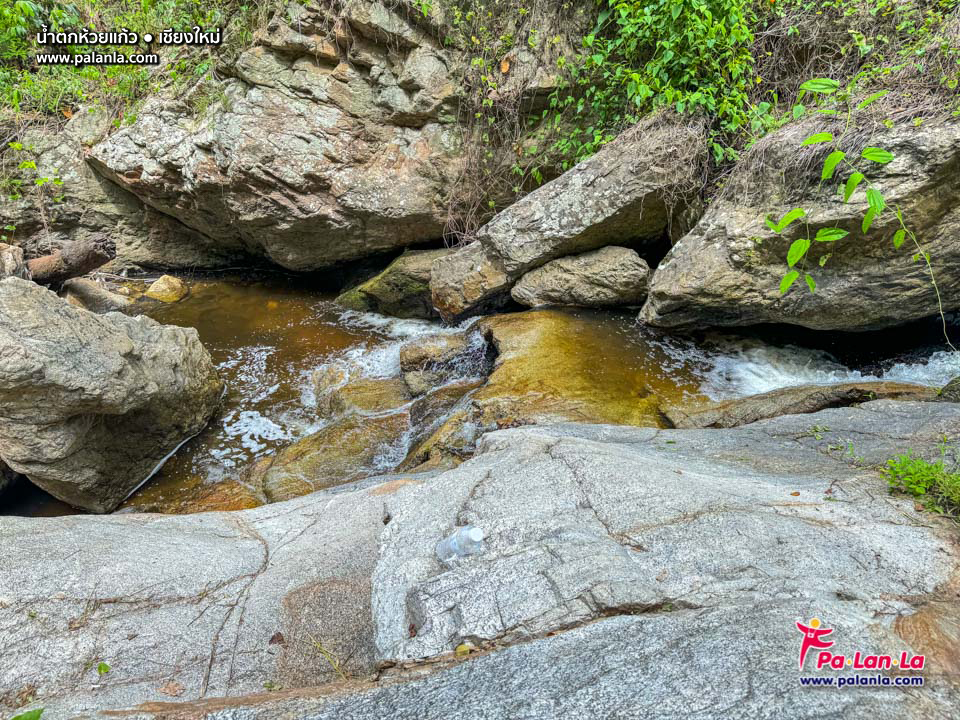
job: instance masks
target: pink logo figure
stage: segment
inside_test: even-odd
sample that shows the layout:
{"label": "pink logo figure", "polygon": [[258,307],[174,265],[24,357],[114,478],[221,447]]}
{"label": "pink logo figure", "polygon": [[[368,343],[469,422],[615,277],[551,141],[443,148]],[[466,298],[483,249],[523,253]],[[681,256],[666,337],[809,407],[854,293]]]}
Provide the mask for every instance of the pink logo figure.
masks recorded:
{"label": "pink logo figure", "polygon": [[801,646],[799,658],[799,670],[803,670],[805,658],[809,648],[826,649],[832,647],[835,641],[822,639],[823,637],[832,633],[833,628],[820,628],[821,623],[818,618],[813,618],[808,626],[799,622],[795,623],[799,631],[804,635]]}

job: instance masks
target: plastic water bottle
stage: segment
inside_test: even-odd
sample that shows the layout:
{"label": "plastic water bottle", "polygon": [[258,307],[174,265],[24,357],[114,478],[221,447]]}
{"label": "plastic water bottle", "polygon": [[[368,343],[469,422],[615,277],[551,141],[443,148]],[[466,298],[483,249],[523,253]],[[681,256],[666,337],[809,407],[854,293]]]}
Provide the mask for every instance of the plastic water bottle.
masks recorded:
{"label": "plastic water bottle", "polygon": [[437,544],[436,552],[439,559],[444,562],[449,562],[456,558],[460,558],[480,552],[484,538],[483,529],[469,525],[457,530],[448,537]]}

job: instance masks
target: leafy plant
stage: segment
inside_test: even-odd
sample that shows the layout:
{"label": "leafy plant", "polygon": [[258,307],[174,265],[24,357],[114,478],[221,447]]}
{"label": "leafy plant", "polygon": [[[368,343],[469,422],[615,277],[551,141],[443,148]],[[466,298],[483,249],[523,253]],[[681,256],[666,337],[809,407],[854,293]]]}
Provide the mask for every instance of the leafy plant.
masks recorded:
{"label": "leafy plant", "polygon": [[37,708],[32,710],[19,714],[11,718],[10,720],[40,720],[45,710],[42,708]]}
{"label": "leafy plant", "polygon": [[931,511],[955,516],[960,510],[960,473],[955,470],[948,470],[946,466],[946,456],[949,446],[942,443],[940,461],[932,463],[913,455],[912,450],[889,460],[884,471],[887,476],[891,492],[903,493],[914,497],[922,506]]}
{"label": "leafy plant", "polygon": [[[828,78],[814,78],[802,84],[794,115],[800,117],[811,111],[802,104],[808,93],[817,97],[816,112],[831,116],[844,112],[846,116],[842,133],[837,138],[832,132],[822,131],[811,134],[800,145],[804,147],[825,145],[830,151],[824,159],[820,176],[822,183],[836,182],[844,203],[850,203],[858,190],[862,188],[867,205],[860,226],[861,233],[866,236],[877,219],[886,211],[893,209],[899,226],[892,238],[893,247],[899,250],[908,238],[916,250],[913,261],[925,263],[937,300],[946,340],[951,347],[942,301],[929,254],[923,251],[915,234],[908,226],[900,206],[890,207],[880,187],[868,175],[874,167],[890,164],[895,158],[889,150],[872,146],[864,147],[857,157],[842,149],[845,136],[853,126],[855,115],[887,95],[889,91],[879,91],[854,104],[854,91],[850,88],[841,89],[839,81]],[[805,233],[792,242],[786,253],[787,268],[779,286],[780,295],[787,294],[801,276],[812,294],[816,291],[816,281],[808,267],[808,253],[815,244],[825,243],[826,253],[820,253],[818,264],[823,268],[832,256],[834,245],[850,235],[850,230],[838,227],[820,227],[813,236],[810,223],[804,223]],[[772,232],[782,236],[791,224],[810,215],[804,208],[793,208],[778,221],[768,216],[765,222]]]}
{"label": "leafy plant", "polygon": [[109,664],[100,660],[96,668],[99,677],[103,678],[102,677],[110,672],[111,668]]}
{"label": "leafy plant", "polygon": [[756,81],[750,47],[754,39],[751,28],[752,2],[746,0],[602,0],[596,29],[583,39],[583,53],[572,63],[565,63],[573,79],[567,94],[556,93],[551,104],[557,112],[573,107],[577,114],[586,114],[591,120],[575,127],[558,141],[558,149],[578,160],[592,153],[612,138],[623,124],[635,122],[639,115],[664,107],[671,107],[680,113],[704,113],[715,119],[718,125],[712,145],[716,159],[721,162],[727,153],[720,137],[753,125],[760,129],[771,104],[762,109],[749,106],[748,87]]}

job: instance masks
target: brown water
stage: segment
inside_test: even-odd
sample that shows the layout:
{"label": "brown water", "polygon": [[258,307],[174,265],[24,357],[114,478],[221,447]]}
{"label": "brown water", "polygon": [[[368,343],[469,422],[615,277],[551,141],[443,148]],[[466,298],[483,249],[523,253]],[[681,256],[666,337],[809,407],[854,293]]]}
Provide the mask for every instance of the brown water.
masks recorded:
{"label": "brown water", "polygon": [[[174,305],[158,305],[147,314],[162,323],[196,328],[228,387],[219,412],[201,434],[183,446],[145,486],[128,499],[119,511],[174,512],[241,509],[262,503],[243,481],[248,467],[256,460],[314,431],[319,424],[312,406],[311,370],[347,349],[383,341],[388,334],[330,302],[333,295],[308,281],[279,275],[260,279],[226,278],[192,280],[190,297]],[[5,504],[4,513],[38,516],[73,514],[77,511],[25,483],[12,491]]]}
{"label": "brown water", "polygon": [[[157,305],[148,313],[160,322],[196,328],[226,382],[227,390],[221,408],[204,431],[181,448],[148,483],[127,500],[120,510],[174,513],[240,509],[260,505],[265,499],[246,483],[246,474],[254,462],[318,430],[322,425],[314,409],[311,372],[322,364],[345,355],[360,361],[375,377],[397,372],[399,344],[439,328],[422,321],[393,320],[343,311],[320,281],[276,275],[264,278],[193,279],[190,296],[176,305]],[[503,352],[520,351],[516,362],[502,363],[486,387],[473,396],[478,403],[488,403],[494,416],[513,411],[508,404],[518,397],[537,416],[549,418],[554,410],[569,417],[568,399],[586,411],[583,421],[657,425],[661,403],[690,405],[723,398],[753,394],[793,384],[876,379],[851,370],[826,353],[741,335],[716,333],[699,341],[664,336],[638,324],[634,313],[549,310],[507,317],[517,341]],[[957,353],[927,352],[924,359],[890,364],[885,379],[941,385],[960,372]],[[51,516],[78,512],[24,482],[5,495],[0,514]]]}

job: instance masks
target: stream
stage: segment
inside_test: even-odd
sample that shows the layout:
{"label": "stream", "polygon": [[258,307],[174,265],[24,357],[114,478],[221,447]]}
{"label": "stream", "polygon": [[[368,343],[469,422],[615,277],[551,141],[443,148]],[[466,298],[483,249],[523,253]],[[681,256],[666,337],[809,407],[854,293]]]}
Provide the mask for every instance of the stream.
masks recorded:
{"label": "stream", "polygon": [[[178,513],[249,508],[263,503],[245,481],[249,469],[259,460],[323,428],[325,422],[316,411],[312,375],[320,366],[348,359],[359,365],[367,377],[387,377],[399,373],[399,350],[404,343],[443,330],[439,323],[397,319],[345,310],[332,302],[334,295],[317,287],[319,281],[278,275],[254,277],[211,277],[190,279],[191,295],[177,304],[153,306],[147,314],[160,322],[195,328],[226,382],[227,391],[220,409],[204,431],[185,445],[117,511]],[[603,356],[586,358],[587,373],[601,373],[612,363],[642,381],[659,400],[693,406],[761,393],[787,386],[881,379],[940,386],[960,374],[960,357],[947,351],[934,323],[866,335],[819,334],[788,328],[667,336],[637,323],[635,311],[591,314],[592,352]],[[9,491],[0,514],[44,517],[73,514],[77,511],[23,481]]]}

